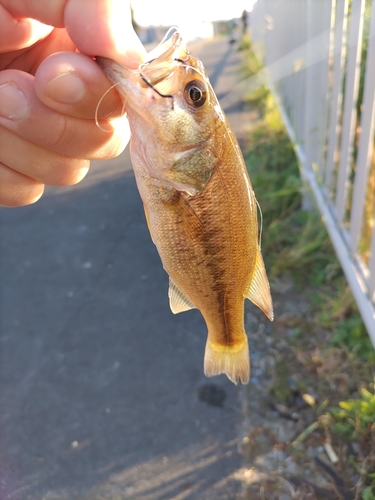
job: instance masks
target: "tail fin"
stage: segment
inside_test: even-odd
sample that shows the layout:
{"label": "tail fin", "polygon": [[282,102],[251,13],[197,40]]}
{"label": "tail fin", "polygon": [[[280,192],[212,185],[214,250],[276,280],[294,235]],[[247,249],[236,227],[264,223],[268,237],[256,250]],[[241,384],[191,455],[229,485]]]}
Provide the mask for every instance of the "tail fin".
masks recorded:
{"label": "tail fin", "polygon": [[248,384],[250,373],[250,362],[247,338],[245,335],[244,342],[239,346],[224,346],[213,344],[208,338],[206,345],[204,360],[204,371],[206,376],[208,377],[224,373],[233,383],[237,384],[240,379],[243,384]]}

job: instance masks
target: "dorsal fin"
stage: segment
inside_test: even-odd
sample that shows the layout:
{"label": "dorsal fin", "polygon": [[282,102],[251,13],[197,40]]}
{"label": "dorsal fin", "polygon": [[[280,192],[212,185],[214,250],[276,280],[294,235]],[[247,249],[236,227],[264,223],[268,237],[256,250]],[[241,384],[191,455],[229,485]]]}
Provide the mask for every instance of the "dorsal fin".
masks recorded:
{"label": "dorsal fin", "polygon": [[171,311],[175,314],[189,310],[195,308],[194,304],[192,303],[180,289],[173,281],[170,277],[169,280],[169,289],[168,293],[170,304]]}
{"label": "dorsal fin", "polygon": [[272,301],[269,284],[262,256],[259,247],[258,248],[254,273],[250,287],[246,297],[262,310],[269,319],[273,322],[273,310]]}

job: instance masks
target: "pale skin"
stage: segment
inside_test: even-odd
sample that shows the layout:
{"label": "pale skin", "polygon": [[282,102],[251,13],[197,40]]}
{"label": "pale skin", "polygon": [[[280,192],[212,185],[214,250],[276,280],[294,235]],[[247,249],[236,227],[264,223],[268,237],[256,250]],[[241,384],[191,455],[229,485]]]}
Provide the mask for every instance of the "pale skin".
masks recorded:
{"label": "pale skin", "polygon": [[123,113],[123,105],[115,89],[109,91],[97,109],[101,127],[96,126],[95,117],[98,102],[111,85],[92,57],[98,55],[113,59],[131,69],[136,68],[145,58],[145,50],[132,28],[128,2],[122,0],[0,0],[0,205],[11,207],[27,205],[35,202],[42,196],[45,185],[70,185],[78,183],[87,173],[91,159],[105,159],[114,157],[121,153],[127,144],[130,136],[128,122]]}

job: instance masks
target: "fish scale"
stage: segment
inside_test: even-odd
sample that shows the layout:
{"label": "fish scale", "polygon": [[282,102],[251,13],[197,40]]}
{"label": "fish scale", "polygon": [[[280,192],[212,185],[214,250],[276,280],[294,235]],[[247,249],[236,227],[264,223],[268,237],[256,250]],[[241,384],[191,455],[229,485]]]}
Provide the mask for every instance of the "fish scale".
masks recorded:
{"label": "fish scale", "polygon": [[132,133],[130,152],[138,188],[144,205],[147,220],[152,239],[157,248],[164,267],[170,278],[169,298],[172,312],[179,313],[195,307],[203,314],[208,330],[204,362],[205,375],[210,376],[224,373],[234,382],[248,383],[250,368],[248,343],[244,325],[244,298],[250,299],[272,320],[273,316],[271,295],[258,240],[257,203],[239,146],[220,106],[199,59],[189,51],[177,30],[172,30],[150,56],[149,61],[137,70],[129,70],[108,59],[97,58],[98,62],[124,99]]}

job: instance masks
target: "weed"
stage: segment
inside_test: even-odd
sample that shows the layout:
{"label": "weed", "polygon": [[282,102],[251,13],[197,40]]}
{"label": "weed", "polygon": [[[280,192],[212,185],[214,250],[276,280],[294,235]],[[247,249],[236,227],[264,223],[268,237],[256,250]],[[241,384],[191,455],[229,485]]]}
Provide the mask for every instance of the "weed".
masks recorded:
{"label": "weed", "polygon": [[[375,485],[374,485],[364,489],[362,493],[362,500],[375,500]],[[370,476],[375,477],[375,473]]]}
{"label": "weed", "polygon": [[[245,159],[256,189],[257,197],[262,208],[264,227],[263,248],[271,279],[285,271],[291,271],[298,281],[309,279],[313,285],[322,284],[331,276],[336,260],[329,238],[317,211],[305,212],[301,210],[301,194],[303,186],[300,178],[298,164],[293,147],[283,125],[282,121],[272,97],[268,94],[263,116],[251,132],[250,143]],[[337,272],[340,267],[336,265]]]}
{"label": "weed", "polygon": [[334,429],[339,434],[346,434],[350,439],[359,440],[371,440],[372,431],[375,431],[375,394],[370,393],[365,387],[360,389],[361,398],[339,402],[339,408],[332,408],[331,413],[335,418]]}
{"label": "weed", "polygon": [[[258,119],[252,129],[245,158],[263,214],[262,250],[271,282],[279,280],[288,275],[310,300],[310,312],[296,325],[286,325],[293,334],[289,339],[290,348],[295,356],[294,363],[289,359],[275,366],[275,380],[269,392],[274,399],[288,405],[292,398],[288,380],[296,366],[303,366],[304,374],[300,376],[294,372],[294,377],[304,385],[311,376],[315,376],[316,406],[310,410],[321,424],[323,418],[325,439],[330,435],[338,448],[342,449],[342,439],[359,442],[359,452],[349,460],[345,460],[341,471],[345,477],[356,471],[359,481],[350,484],[357,500],[375,500],[375,395],[369,390],[373,385],[373,363],[375,359],[374,351],[320,216],[317,210],[303,211],[301,205],[303,186],[300,177],[298,163],[293,146],[286,132],[276,105],[268,89],[261,88],[247,97],[248,105],[258,113]],[[261,66],[252,52],[247,39],[242,41],[241,48],[246,55],[245,76],[253,75],[262,70]],[[323,341],[317,344],[318,334]]]}
{"label": "weed", "polygon": [[[255,186],[258,200],[262,208],[264,233],[262,241],[263,251],[271,279],[287,272],[292,274],[298,284],[312,286],[311,299],[319,312],[315,312],[315,319],[320,325],[332,331],[332,345],[345,344],[350,350],[354,349],[357,355],[367,360],[375,359],[372,345],[337,260],[328,235],[317,210],[301,211],[301,194],[304,188],[299,173],[298,163],[293,146],[288,136],[274,100],[268,89],[263,88],[261,94],[249,96],[249,105],[261,109],[260,116],[249,137],[249,146],[244,158]],[[247,55],[245,68],[248,75],[260,72],[261,66],[253,53],[249,48]],[[248,40],[244,40],[243,47],[249,47]],[[321,286],[317,293],[314,287]]]}
{"label": "weed", "polygon": [[246,50],[246,51],[250,50],[251,44],[250,35],[247,33],[245,33],[242,37],[238,45],[238,50]]}

